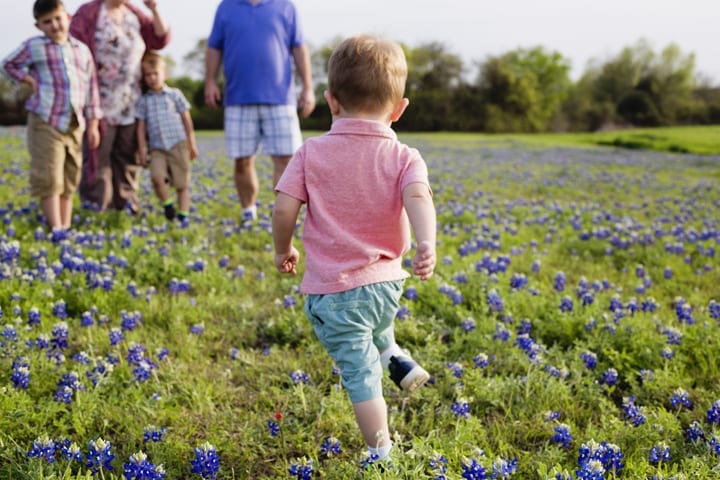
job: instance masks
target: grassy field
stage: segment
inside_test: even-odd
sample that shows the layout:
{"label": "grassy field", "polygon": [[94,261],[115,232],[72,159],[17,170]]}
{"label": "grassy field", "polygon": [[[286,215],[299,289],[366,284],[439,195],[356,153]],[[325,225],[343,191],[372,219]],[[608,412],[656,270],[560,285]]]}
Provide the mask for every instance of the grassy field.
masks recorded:
{"label": "grassy field", "polygon": [[689,127],[678,127],[634,129],[588,133],[517,134],[499,134],[495,135],[464,133],[403,134],[404,137],[429,139],[442,143],[449,141],[455,144],[471,145],[524,146],[535,148],[542,148],[562,146],[573,147],[586,147],[605,146],[641,150],[681,153],[710,154],[720,154],[720,126],[691,126]]}
{"label": "grassy field", "polygon": [[[392,468],[381,469],[368,458],[338,375],[304,317],[298,277],[280,276],[273,267],[269,221],[271,202],[269,160],[260,160],[260,222],[243,226],[221,135],[200,133],[201,158],[193,165],[193,207],[188,224],[167,223],[151,191],[146,171],[142,180],[143,214],[135,217],[125,212],[99,214],[79,206],[70,236],[52,241],[37,215],[37,202],[28,196],[26,151],[22,129],[8,129],[0,134],[0,309],[0,479],[268,479],[275,478],[380,479],[720,479],[720,272],[717,249],[720,245],[720,156],[666,153],[601,147],[567,148],[581,137],[557,145],[548,137],[496,137],[444,134],[400,136],[421,151],[429,166],[438,217],[438,270],[431,282],[408,279],[396,324],[398,341],[432,374],[432,382],[408,399],[388,379],[385,388],[395,449]],[[669,135],[673,143],[712,145],[712,128],[705,133]]]}

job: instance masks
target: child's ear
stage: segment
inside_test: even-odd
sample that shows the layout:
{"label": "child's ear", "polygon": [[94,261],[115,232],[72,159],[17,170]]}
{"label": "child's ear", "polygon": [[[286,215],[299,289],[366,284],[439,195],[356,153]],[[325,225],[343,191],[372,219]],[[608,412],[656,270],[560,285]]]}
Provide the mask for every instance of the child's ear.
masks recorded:
{"label": "child's ear", "polygon": [[403,98],[399,101],[398,101],[394,107],[390,116],[390,122],[394,122],[398,121],[408,106],[409,104],[409,99]]}
{"label": "child's ear", "polygon": [[323,94],[326,100],[332,115],[336,116],[340,114],[340,104],[336,98],[329,90],[325,90]]}

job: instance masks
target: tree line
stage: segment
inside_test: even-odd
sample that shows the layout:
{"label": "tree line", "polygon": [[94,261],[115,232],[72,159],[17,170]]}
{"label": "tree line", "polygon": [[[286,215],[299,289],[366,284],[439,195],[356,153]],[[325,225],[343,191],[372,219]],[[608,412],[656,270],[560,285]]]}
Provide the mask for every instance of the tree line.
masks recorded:
{"label": "tree line", "polygon": [[[432,42],[414,47],[404,46],[409,69],[406,93],[411,101],[410,109],[394,127],[401,131],[453,131],[498,133],[507,132],[592,131],[603,129],[720,123],[720,89],[696,72],[694,55],[683,51],[674,43],[657,52],[643,39],[607,59],[590,61],[577,82],[570,79],[570,60],[557,51],[549,51],[542,47],[520,48],[474,63],[476,75],[468,77],[469,67],[441,43]],[[196,129],[222,129],[223,113],[205,106],[203,77],[205,40],[201,40],[182,60],[190,74],[172,76],[168,83],[181,89],[192,104],[192,115]],[[325,130],[329,127],[331,118],[322,93],[326,87],[326,64],[338,39],[312,51],[313,68],[318,104],[313,114],[301,122],[304,129]],[[5,79],[0,82],[0,125],[25,123],[21,97]],[[171,68],[176,62],[168,58]]]}

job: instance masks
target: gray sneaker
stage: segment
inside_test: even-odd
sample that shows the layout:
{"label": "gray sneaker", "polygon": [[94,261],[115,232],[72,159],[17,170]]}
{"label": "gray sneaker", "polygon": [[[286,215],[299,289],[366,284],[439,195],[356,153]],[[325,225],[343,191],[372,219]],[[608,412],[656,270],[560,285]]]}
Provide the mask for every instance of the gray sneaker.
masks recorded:
{"label": "gray sneaker", "polygon": [[408,393],[411,393],[426,383],[430,377],[429,373],[413,360],[409,357],[405,356],[391,356],[388,368],[390,372],[390,377],[396,385]]}

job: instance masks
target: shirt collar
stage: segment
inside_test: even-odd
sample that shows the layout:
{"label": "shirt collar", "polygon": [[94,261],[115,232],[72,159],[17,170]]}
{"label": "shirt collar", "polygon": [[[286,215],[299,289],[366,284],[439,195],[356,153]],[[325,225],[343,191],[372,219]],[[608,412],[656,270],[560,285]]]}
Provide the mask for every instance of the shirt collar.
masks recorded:
{"label": "shirt collar", "polygon": [[352,118],[338,118],[333,121],[329,134],[361,134],[377,136],[382,136],[393,139],[398,139],[395,131],[384,123],[378,121]]}

